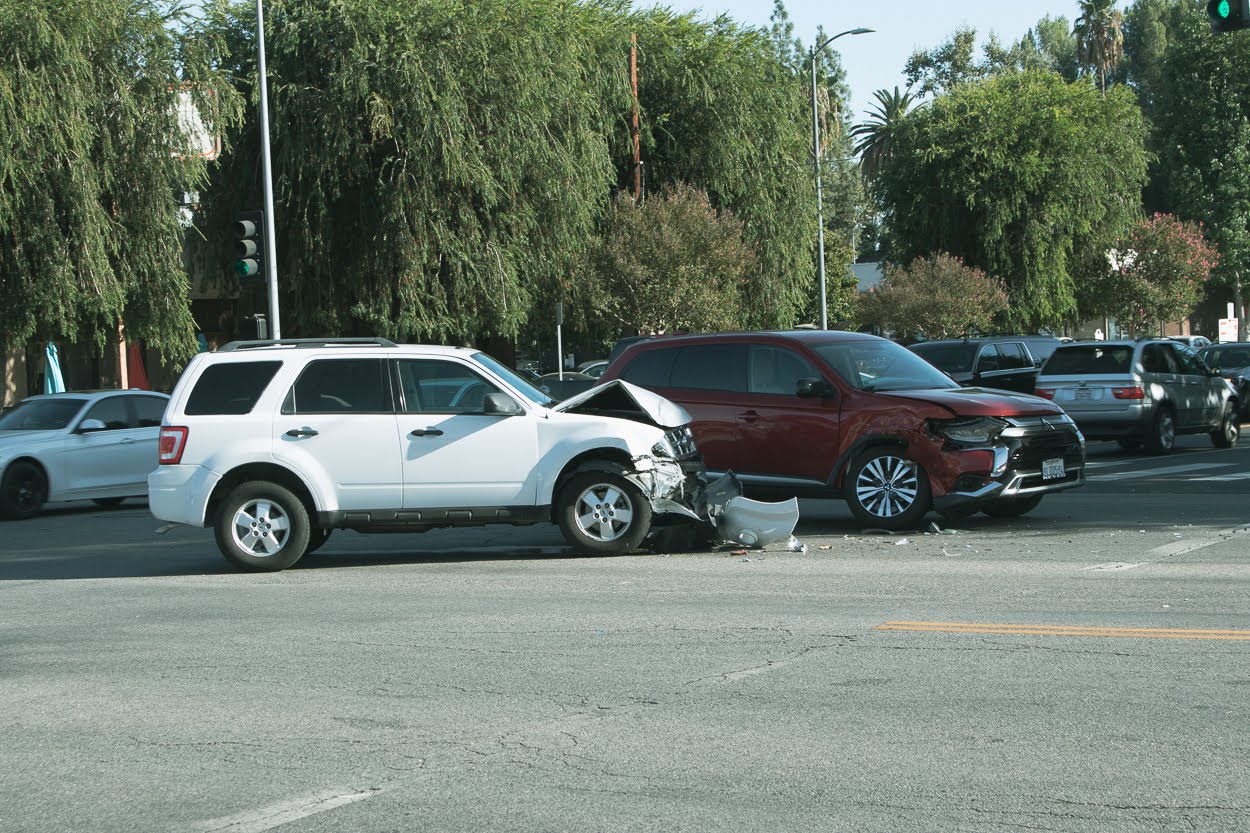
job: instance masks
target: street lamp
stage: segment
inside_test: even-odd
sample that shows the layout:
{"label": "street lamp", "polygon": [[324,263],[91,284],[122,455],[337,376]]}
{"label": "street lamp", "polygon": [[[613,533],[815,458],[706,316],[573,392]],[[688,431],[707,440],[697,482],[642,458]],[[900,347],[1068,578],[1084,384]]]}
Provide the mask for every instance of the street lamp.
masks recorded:
{"label": "street lamp", "polygon": [[820,295],[820,329],[828,330],[823,225],[823,209],[820,143],[816,86],[817,81],[816,70],[816,56],[836,39],[846,35],[859,35],[876,31],[868,28],[855,28],[837,34],[812,47],[810,54],[811,72],[812,116],[817,202],[818,237],[818,268]]}

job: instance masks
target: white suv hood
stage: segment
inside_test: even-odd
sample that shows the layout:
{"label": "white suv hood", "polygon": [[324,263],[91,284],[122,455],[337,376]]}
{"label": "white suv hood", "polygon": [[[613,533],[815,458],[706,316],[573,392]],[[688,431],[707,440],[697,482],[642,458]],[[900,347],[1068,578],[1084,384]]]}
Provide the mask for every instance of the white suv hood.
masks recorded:
{"label": "white suv hood", "polygon": [[607,383],[593,387],[555,405],[550,409],[559,412],[589,414],[622,418],[652,424],[663,429],[671,429],[689,424],[692,418],[684,408],[657,394],[622,380],[614,380]]}

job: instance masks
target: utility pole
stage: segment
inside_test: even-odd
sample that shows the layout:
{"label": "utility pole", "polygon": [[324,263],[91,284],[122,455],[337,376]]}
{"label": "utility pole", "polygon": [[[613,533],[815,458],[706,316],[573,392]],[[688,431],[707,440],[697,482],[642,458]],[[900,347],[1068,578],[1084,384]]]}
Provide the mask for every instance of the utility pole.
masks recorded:
{"label": "utility pole", "polygon": [[273,205],[272,171],[269,136],[267,81],[262,0],[256,0],[258,57],[258,80],[260,99],[261,140],[264,190],[265,252],[268,296],[270,317],[269,324],[270,338],[277,340],[281,338],[276,259],[276,240]]}
{"label": "utility pole", "polygon": [[633,193],[636,203],[642,199],[641,185],[641,170],[640,121],[637,64],[637,38],[636,33],[631,33],[630,68],[630,74],[633,99],[632,132],[634,155],[633,178]]}

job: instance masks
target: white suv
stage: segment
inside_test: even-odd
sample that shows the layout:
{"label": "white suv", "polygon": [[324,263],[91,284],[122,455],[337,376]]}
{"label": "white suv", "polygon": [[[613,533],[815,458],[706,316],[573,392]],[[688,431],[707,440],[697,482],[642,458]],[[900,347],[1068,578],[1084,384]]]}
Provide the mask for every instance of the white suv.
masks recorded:
{"label": "white suv", "polygon": [[324,543],[334,528],[365,532],[422,531],[439,527],[555,521],[572,547],[587,554],[616,554],[637,549],[650,530],[654,513],[672,519],[708,521],[706,504],[702,505],[703,465],[691,437],[688,413],[662,397],[623,382],[605,385],[558,404],[488,354],[465,348],[396,344],[384,339],[298,339],[233,343],[193,358],[178,382],[162,421],[159,466],[148,478],[151,511],[160,520],[195,526],[214,526],[219,550],[240,569],[281,570]]}

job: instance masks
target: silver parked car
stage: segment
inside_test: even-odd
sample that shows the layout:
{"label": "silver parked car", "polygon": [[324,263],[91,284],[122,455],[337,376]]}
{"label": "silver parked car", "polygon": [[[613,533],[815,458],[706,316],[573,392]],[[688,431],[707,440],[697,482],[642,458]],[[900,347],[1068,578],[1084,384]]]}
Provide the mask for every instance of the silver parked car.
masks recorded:
{"label": "silver parked car", "polygon": [[1178,434],[1208,433],[1216,447],[1232,447],[1239,437],[1238,404],[1236,391],[1225,379],[1207,367],[1194,351],[1170,339],[1082,342],[1059,346],[1044,365],[1037,380],[1036,393],[1061,405],[1088,439],[1116,440],[1128,450],[1143,447],[1157,454],[1170,451]]}
{"label": "silver parked car", "polygon": [[100,505],[114,505],[129,497],[147,497],[147,476],[158,464],[157,448],[161,419],[170,397],[162,393],[133,390],[105,390],[36,395],[25,399],[0,416],[0,518],[23,519],[38,515],[45,502],[89,499]]}

